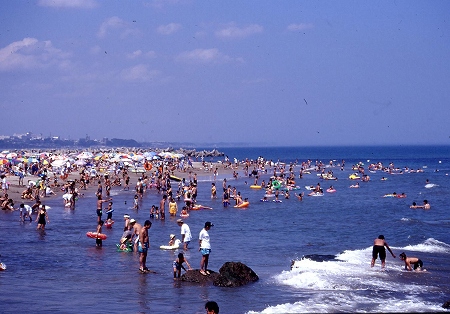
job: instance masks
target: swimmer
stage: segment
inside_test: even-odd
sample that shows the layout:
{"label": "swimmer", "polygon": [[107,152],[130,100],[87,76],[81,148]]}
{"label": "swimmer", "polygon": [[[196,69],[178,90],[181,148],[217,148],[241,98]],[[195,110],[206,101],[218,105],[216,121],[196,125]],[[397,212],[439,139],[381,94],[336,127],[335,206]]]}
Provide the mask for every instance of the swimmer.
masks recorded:
{"label": "swimmer", "polygon": [[385,240],[385,239],[384,235],[379,235],[374,241],[372,256],[371,267],[374,267],[375,262],[379,254],[379,256],[381,261],[381,266],[383,270],[385,267],[386,252],[385,247],[386,247],[394,258],[396,257]]}
{"label": "swimmer", "polygon": [[405,270],[412,271],[412,270],[417,271],[421,271],[423,266],[423,263],[419,258],[415,257],[407,257],[405,253],[404,252],[399,255],[399,256],[402,261],[404,261],[405,265]]}

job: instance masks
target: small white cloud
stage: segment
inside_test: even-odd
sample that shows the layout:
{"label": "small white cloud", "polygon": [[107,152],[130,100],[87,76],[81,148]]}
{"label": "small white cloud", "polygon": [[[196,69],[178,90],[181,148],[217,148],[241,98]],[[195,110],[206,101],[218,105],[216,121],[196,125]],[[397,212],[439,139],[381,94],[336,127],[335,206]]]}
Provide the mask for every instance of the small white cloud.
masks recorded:
{"label": "small white cloud", "polygon": [[301,23],[299,24],[290,24],[287,28],[288,31],[300,31],[313,28],[314,27],[313,24],[309,23]]}
{"label": "small white cloud", "polygon": [[121,76],[124,80],[131,81],[147,81],[156,78],[160,73],[159,71],[155,70],[150,70],[148,69],[148,65],[143,64],[139,64],[130,68],[125,69],[121,72]]}
{"label": "small white cloud", "polygon": [[240,28],[233,24],[229,26],[220,30],[215,33],[217,37],[224,38],[244,38],[250,36],[254,34],[262,33],[263,31],[263,27],[257,24],[252,24],[248,26]]}
{"label": "small white cloud", "polygon": [[157,28],[157,32],[160,34],[165,35],[169,35],[174,33],[181,29],[181,24],[173,23],[169,23],[171,24],[163,25],[162,25]]}
{"label": "small white cloud", "polygon": [[23,40],[14,42],[5,47],[0,50],[0,70],[5,71],[16,69],[26,69],[42,67],[54,65],[62,69],[70,67],[69,54],[65,53],[61,50],[54,47],[50,41],[40,41],[35,38],[24,38]]}
{"label": "small white cloud", "polygon": [[147,51],[149,52],[145,53],[145,56],[148,58],[152,58],[152,59],[157,57],[156,52],[154,51]]}
{"label": "small white cloud", "polygon": [[154,0],[149,3],[144,3],[144,6],[150,6],[157,9],[162,9],[170,5],[176,5],[181,4],[185,2],[187,3],[189,1],[183,0]]}
{"label": "small white cloud", "polygon": [[118,29],[125,28],[126,24],[123,20],[116,16],[112,16],[114,17],[109,18],[102,23],[99,30],[97,34],[99,36],[98,37],[102,38],[106,36],[109,30],[114,29]]}
{"label": "small white cloud", "polygon": [[100,53],[101,51],[101,47],[97,45],[92,47],[91,47],[89,51],[90,51],[90,53],[95,55]]}
{"label": "small white cloud", "polygon": [[138,57],[142,55],[142,51],[141,50],[137,50],[131,53],[127,54],[127,58],[132,59],[138,58]]}
{"label": "small white cloud", "polygon": [[94,0],[39,0],[38,3],[39,6],[47,7],[62,8],[80,8],[87,9],[94,8],[98,6],[97,2]]}
{"label": "small white cloud", "polygon": [[197,49],[180,53],[176,58],[177,61],[197,62],[200,63],[209,63],[230,62],[234,61],[239,62],[243,62],[243,58],[232,58],[222,53],[216,48],[209,49]]}
{"label": "small white cloud", "polygon": [[141,50],[137,50],[133,52],[126,55],[127,58],[130,59],[135,59],[140,57],[143,56],[147,58],[156,58],[156,52],[154,51],[149,51],[145,53],[144,54]]}

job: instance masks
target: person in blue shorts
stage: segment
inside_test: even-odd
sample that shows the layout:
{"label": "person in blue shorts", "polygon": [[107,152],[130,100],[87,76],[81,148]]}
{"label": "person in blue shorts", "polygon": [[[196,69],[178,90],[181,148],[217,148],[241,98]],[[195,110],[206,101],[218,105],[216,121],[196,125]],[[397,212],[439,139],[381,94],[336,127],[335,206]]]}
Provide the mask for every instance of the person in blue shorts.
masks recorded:
{"label": "person in blue shorts", "polygon": [[187,260],[184,256],[183,253],[179,253],[177,258],[173,263],[173,274],[174,280],[181,277],[181,269],[184,269],[186,272],[186,269],[183,265],[183,263],[187,263],[186,264],[190,270],[192,269],[190,265]]}
{"label": "person in blue shorts", "polygon": [[199,235],[199,251],[201,252],[202,256],[200,267],[200,273],[203,275],[209,275],[210,273],[207,268],[208,267],[209,257],[211,251],[211,247],[209,234],[208,232],[212,226],[214,226],[211,222],[207,221],[204,226]]}
{"label": "person in blue shorts", "polygon": [[140,231],[139,234],[138,250],[139,254],[139,258],[140,266],[139,271],[144,272],[148,271],[148,269],[146,266],[147,253],[149,246],[149,238],[148,231],[150,228],[152,224],[150,220],[146,220],[143,227]]}

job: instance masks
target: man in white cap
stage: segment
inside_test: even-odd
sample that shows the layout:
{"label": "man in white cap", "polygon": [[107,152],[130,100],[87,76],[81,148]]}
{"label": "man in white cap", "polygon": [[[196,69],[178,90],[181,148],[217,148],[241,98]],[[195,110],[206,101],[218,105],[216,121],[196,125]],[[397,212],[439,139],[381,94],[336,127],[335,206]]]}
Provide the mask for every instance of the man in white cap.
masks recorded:
{"label": "man in white cap", "polygon": [[182,219],[178,219],[177,222],[177,223],[181,228],[181,234],[182,238],[181,241],[182,241],[184,246],[184,250],[187,250],[189,244],[192,239],[192,237],[191,232],[189,227]]}
{"label": "man in white cap", "polygon": [[210,221],[206,221],[204,227],[201,231],[199,235],[199,251],[201,252],[202,256],[201,262],[200,265],[200,273],[203,275],[209,275],[210,273],[207,268],[208,267],[209,257],[211,251],[211,247],[209,234],[208,232],[212,226],[214,226]]}

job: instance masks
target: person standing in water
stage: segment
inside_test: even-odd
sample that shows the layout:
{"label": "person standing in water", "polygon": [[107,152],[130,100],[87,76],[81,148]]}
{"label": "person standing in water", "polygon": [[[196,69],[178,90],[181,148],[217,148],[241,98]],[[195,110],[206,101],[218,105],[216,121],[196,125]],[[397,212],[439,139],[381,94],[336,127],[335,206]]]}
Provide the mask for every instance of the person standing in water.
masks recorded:
{"label": "person standing in water", "polygon": [[396,258],[396,257],[385,240],[385,239],[384,235],[379,235],[374,241],[372,256],[371,267],[374,267],[375,262],[379,255],[381,262],[381,266],[384,270],[385,266],[386,252],[385,246],[386,247],[394,258]]}
{"label": "person standing in water", "polygon": [[146,272],[149,270],[146,266],[147,253],[150,245],[149,242],[149,238],[148,231],[150,228],[152,224],[150,220],[146,220],[143,227],[140,231],[139,234],[138,250],[139,254],[139,260],[140,266],[139,270],[142,272]]}
{"label": "person standing in water", "polygon": [[45,230],[45,225],[50,222],[46,210],[45,205],[40,205],[40,208],[38,212],[38,215],[36,219],[37,225],[37,229],[40,229]]}
{"label": "person standing in water", "polygon": [[212,226],[214,226],[211,222],[207,221],[204,227],[201,231],[199,235],[199,251],[201,252],[202,256],[200,267],[200,273],[203,275],[209,275],[210,273],[207,268],[208,267],[209,257],[211,251],[211,247],[209,234],[208,232]]}

